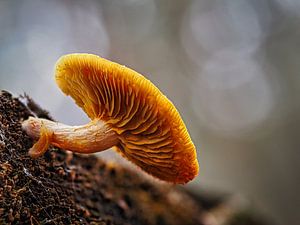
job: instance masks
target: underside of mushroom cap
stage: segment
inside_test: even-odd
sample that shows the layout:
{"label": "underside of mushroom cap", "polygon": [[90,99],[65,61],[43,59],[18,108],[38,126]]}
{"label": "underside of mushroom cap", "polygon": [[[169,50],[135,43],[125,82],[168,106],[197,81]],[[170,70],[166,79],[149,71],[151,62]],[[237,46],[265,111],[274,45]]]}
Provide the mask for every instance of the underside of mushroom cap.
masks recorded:
{"label": "underside of mushroom cap", "polygon": [[110,126],[118,135],[120,141],[116,148],[118,152],[131,161],[153,176],[163,180],[175,183],[186,183],[195,177],[199,170],[195,147],[179,114],[173,104],[160,92],[158,88],[143,76],[136,72],[126,67],[91,54],[72,54],[63,56],[59,59],[56,65],[56,81],[58,85],[65,94],[71,96],[75,101],[86,113],[92,119],[100,119]]}

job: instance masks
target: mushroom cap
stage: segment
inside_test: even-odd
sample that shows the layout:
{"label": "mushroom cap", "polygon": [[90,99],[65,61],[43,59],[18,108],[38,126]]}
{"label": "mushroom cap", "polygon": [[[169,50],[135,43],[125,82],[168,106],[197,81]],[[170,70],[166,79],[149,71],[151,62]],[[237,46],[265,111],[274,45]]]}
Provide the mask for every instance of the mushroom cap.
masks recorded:
{"label": "mushroom cap", "polygon": [[185,183],[193,179],[198,173],[199,168],[196,153],[196,149],[178,112],[170,100],[164,95],[160,91],[157,87],[142,75],[126,67],[92,54],[69,54],[61,57],[58,61],[56,65],[55,75],[57,84],[64,93],[72,97],[75,101],[86,113],[92,119],[100,119],[110,126],[118,135],[119,144],[114,148],[126,158],[137,165],[145,171],[157,178],[174,183]]}

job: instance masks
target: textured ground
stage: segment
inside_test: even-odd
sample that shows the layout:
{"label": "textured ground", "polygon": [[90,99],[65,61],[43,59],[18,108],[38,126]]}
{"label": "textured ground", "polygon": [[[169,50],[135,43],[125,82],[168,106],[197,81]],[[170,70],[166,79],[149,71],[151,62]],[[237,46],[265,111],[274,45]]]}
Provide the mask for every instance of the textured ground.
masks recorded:
{"label": "textured ground", "polygon": [[[53,148],[42,157],[36,160],[32,159],[28,156],[28,149],[32,146],[32,142],[21,129],[21,121],[32,115],[48,118],[47,112],[41,109],[32,101],[28,99],[26,106],[17,99],[12,97],[9,93],[2,91],[0,95],[0,224],[140,224],[172,224],[176,225],[193,224],[220,224],[209,220],[214,212],[218,212],[225,207],[220,207],[221,199],[194,198],[184,190],[167,185],[159,185],[144,178],[139,174],[117,165],[102,160],[93,156],[83,156],[76,154],[72,154]],[[249,215],[240,214],[232,219],[226,220],[226,224],[236,225],[241,224],[257,225],[262,224]]]}

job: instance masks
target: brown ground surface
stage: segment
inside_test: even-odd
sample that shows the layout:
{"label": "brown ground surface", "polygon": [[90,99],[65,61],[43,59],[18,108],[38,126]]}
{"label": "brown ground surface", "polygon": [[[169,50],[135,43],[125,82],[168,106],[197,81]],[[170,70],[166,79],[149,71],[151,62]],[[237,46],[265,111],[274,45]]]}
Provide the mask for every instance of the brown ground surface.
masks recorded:
{"label": "brown ground surface", "polygon": [[[153,181],[143,178],[143,174],[138,174],[126,168],[102,160],[92,155],[86,156],[68,153],[54,147],[42,157],[35,160],[30,158],[27,153],[32,144],[32,140],[22,131],[20,121],[26,119],[29,115],[33,115],[45,118],[49,117],[47,112],[39,108],[34,102],[27,98],[26,105],[3,90],[0,94],[0,224],[134,224],[172,224],[185,225],[208,224],[209,219],[213,218],[214,212],[223,212],[226,206],[221,198],[207,198],[203,196],[194,197],[182,188],[166,185],[157,184]],[[223,223],[235,225],[241,224],[246,225],[265,224],[257,221],[256,217],[242,214],[228,218],[228,213],[220,214],[226,218]],[[210,225],[219,224],[215,222]]]}

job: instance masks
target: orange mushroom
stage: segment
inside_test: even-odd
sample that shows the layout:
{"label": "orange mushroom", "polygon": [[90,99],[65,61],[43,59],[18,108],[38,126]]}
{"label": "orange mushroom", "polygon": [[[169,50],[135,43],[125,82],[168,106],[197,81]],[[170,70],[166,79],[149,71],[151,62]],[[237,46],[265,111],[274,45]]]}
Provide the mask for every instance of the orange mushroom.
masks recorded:
{"label": "orange mushroom", "polygon": [[60,57],[56,65],[55,76],[57,84],[66,95],[70,95],[80,107],[84,110],[91,120],[88,124],[81,126],[69,126],[44,119],[31,117],[23,122],[22,126],[29,136],[38,140],[28,152],[33,158],[41,155],[52,145],[75,152],[84,153],[90,153],[102,151],[114,146],[119,153],[151,175],[162,180],[175,183],[185,183],[193,179],[197,174],[199,169],[194,145],[180,116],[173,104],[154,85],[142,75],[126,67],[91,54],[71,54]]}

